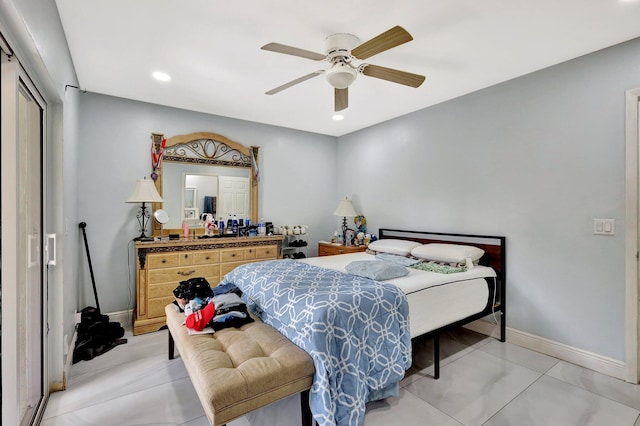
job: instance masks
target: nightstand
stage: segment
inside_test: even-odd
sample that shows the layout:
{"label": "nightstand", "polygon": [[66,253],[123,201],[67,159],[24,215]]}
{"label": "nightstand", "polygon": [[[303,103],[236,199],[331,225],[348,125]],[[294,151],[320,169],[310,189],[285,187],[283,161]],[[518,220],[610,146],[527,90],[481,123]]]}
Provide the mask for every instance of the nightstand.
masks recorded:
{"label": "nightstand", "polygon": [[352,246],[348,247],[340,244],[336,244],[328,242],[318,242],[318,256],[327,256],[343,254],[359,252],[363,252],[366,250],[366,246]]}

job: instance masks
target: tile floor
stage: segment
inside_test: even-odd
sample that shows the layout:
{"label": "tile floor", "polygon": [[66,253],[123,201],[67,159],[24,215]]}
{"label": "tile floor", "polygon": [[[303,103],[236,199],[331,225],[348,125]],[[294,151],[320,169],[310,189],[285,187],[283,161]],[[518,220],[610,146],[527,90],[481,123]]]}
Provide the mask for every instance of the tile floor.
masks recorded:
{"label": "tile floor", "polygon": [[[415,345],[414,364],[401,384],[400,397],[369,403],[364,426],[400,425],[459,426],[483,425],[488,426],[518,425],[575,426],[595,425],[612,426],[640,426],[640,387],[534,352],[460,328],[441,338],[441,379],[432,380],[431,341],[420,342]],[[41,425],[47,426],[122,425],[176,425],[195,426],[209,425],[180,357],[171,361],[167,359],[167,330],[134,337],[127,331],[128,342],[90,361],[81,361],[72,367],[67,390],[51,394]],[[232,422],[228,426],[278,426],[299,425],[298,398],[292,397]]]}

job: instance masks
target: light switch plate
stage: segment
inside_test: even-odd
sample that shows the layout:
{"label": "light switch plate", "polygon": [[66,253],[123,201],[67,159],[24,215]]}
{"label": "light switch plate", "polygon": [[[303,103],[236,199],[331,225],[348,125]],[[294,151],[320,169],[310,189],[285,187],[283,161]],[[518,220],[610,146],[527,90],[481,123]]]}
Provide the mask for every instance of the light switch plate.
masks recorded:
{"label": "light switch plate", "polygon": [[615,235],[615,219],[594,218],[594,228],[593,233],[596,235]]}

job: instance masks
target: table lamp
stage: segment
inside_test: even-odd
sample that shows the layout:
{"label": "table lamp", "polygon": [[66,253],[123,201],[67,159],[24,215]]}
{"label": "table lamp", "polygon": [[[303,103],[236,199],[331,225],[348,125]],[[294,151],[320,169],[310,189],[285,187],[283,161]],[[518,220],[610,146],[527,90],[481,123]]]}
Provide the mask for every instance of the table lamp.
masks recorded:
{"label": "table lamp", "polygon": [[357,214],[353,208],[352,201],[345,197],[345,199],[340,201],[339,205],[333,213],[333,215],[339,216],[343,217],[342,229],[343,237],[343,243],[346,247],[347,244],[346,237],[346,231],[349,229],[347,225],[347,217],[355,217]]}
{"label": "table lamp", "polygon": [[153,239],[146,236],[146,228],[149,222],[150,214],[146,207],[145,203],[160,202],[164,202],[158,192],[153,181],[145,178],[137,180],[136,184],[132,193],[126,201],[128,203],[142,203],[136,217],[139,221],[141,235],[134,240],[141,241],[148,241]]}

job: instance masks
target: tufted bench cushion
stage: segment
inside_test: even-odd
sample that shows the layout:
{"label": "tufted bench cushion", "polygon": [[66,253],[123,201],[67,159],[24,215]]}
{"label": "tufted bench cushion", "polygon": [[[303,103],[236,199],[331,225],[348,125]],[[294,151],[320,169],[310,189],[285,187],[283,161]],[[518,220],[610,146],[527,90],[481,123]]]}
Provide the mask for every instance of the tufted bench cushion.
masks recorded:
{"label": "tufted bench cushion", "polygon": [[308,391],[311,386],[314,373],[313,361],[308,354],[273,328],[254,317],[255,321],[240,328],[227,328],[211,334],[189,335],[187,329],[184,325],[185,315],[177,310],[175,304],[166,305],[167,323],[169,331],[169,358],[173,359],[174,344],[178,350],[208,418],[213,425],[222,425],[251,411],[296,393],[301,393],[302,425],[312,423],[308,402]]}

